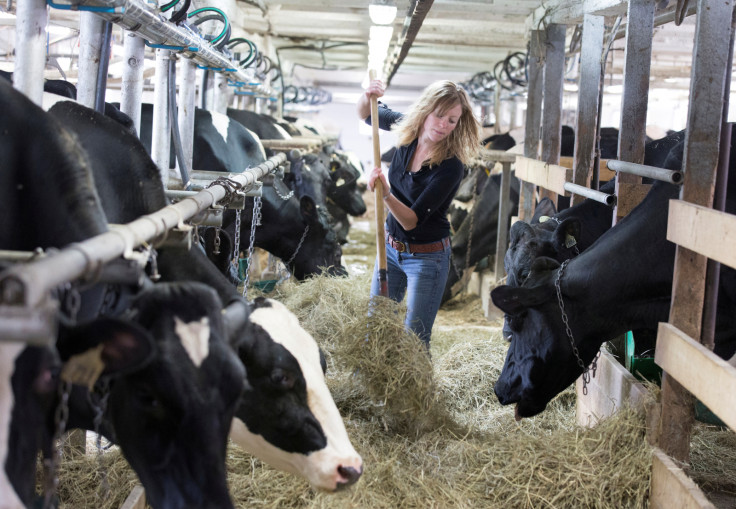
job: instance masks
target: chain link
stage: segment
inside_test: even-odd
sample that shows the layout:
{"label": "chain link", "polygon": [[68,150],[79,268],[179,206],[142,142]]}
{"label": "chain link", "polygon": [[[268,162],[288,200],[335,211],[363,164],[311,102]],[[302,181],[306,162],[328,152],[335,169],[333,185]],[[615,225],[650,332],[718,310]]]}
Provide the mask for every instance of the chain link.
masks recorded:
{"label": "chain link", "polygon": [[261,226],[261,215],[262,199],[258,195],[254,200],[249,243],[248,254],[245,271],[245,276],[242,296],[247,300],[247,296],[250,274],[250,266],[254,251],[254,240],[257,226]]}
{"label": "chain link", "polygon": [[565,326],[566,333],[568,337],[578,365],[582,369],[583,389],[583,394],[587,396],[587,384],[591,381],[591,370],[593,378],[597,370],[597,361],[600,355],[599,350],[589,367],[587,367],[580,356],[577,346],[576,346],[572,332],[569,326],[569,320],[564,308],[564,303],[562,298],[561,285],[561,279],[565,269],[570,259],[563,262],[559,268],[555,282],[555,286],[558,303],[561,313],[562,320]]}
{"label": "chain link", "polygon": [[303,244],[304,240],[305,240],[309,230],[309,225],[307,225],[299,242],[294,252],[288,261],[283,264],[283,268],[281,272],[281,276],[279,279],[279,283],[291,277],[291,274],[288,267],[294,260]]}
{"label": "chain link", "polygon": [[44,486],[44,496],[43,509],[51,509],[54,505],[53,500],[57,490],[59,481],[57,473],[59,465],[61,461],[61,448],[59,442],[61,437],[66,429],[69,413],[69,397],[71,392],[72,384],[63,380],[59,380],[58,392],[59,398],[59,402],[55,410],[54,418],[55,428],[54,434],[52,440],[52,446],[51,457],[44,460],[44,471],[45,475]]}
{"label": "chain link", "polygon": [[294,190],[292,190],[286,195],[282,195],[275,184],[272,187],[276,195],[284,201],[288,201],[290,198],[294,196]]}

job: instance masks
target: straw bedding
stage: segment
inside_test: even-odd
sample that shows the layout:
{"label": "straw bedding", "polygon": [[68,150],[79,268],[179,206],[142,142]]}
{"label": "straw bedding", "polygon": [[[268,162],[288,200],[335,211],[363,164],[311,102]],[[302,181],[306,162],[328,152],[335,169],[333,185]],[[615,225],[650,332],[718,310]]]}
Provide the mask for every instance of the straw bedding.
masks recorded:
{"label": "straw bedding", "polygon": [[[347,492],[328,494],[315,492],[300,478],[273,470],[230,444],[228,451],[229,484],[237,508],[577,508],[646,508],[651,460],[645,437],[644,416],[636,410],[626,409],[591,429],[575,426],[575,394],[571,387],[558,396],[540,416],[515,423],[512,408],[501,407],[493,394],[493,384],[500,372],[507,346],[501,336],[499,325],[485,321],[477,298],[460,298],[442,310],[434,327],[430,357],[417,338],[402,329],[402,306],[382,298],[371,304],[367,298],[368,275],[348,278],[314,278],[298,285],[290,283],[282,285],[275,296],[292,309],[325,350],[328,362],[328,382],[354,446],[364,459],[365,473],[359,482]],[[96,500],[96,457],[88,457],[86,467],[77,459],[63,462],[60,478],[61,507],[118,507],[135,479],[118,452],[105,453],[114,500]],[[699,428],[693,439],[693,476],[699,476],[714,489],[733,491],[736,481],[733,433]],[[715,467],[710,466],[714,457],[723,457]]]}

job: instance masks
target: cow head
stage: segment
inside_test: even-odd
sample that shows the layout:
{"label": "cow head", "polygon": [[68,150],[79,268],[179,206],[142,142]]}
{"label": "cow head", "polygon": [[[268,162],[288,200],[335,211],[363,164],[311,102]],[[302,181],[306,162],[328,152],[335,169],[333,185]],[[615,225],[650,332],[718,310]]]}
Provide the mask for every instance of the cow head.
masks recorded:
{"label": "cow head", "polygon": [[[493,303],[510,317],[511,339],[503,369],[494,389],[499,402],[504,405],[516,403],[516,418],[531,417],[543,411],[551,399],[572,383],[582,372],[563,323],[555,288],[555,281],[559,268],[559,262],[548,258],[539,258],[532,264],[531,271],[523,287],[499,286],[491,292]],[[565,294],[563,285],[563,297],[567,314],[577,349],[584,365],[590,364],[603,340],[598,342],[584,341],[588,336],[576,326],[580,320]]]}
{"label": "cow head", "polygon": [[330,173],[330,180],[327,191],[327,197],[331,200],[339,207],[343,209],[350,215],[355,216],[359,216],[365,213],[367,209],[357,182],[361,174],[350,162],[347,157],[339,153],[333,153],[330,157],[329,167]]}
{"label": "cow head", "polygon": [[[304,196],[299,201],[304,230],[301,234],[304,239],[300,248],[298,243],[294,247],[295,253],[293,265],[290,269],[298,280],[302,280],[312,274],[322,273],[325,266],[330,275],[345,276],[346,272],[341,263],[342,252],[337,235],[332,226],[330,216],[324,207],[319,207],[309,196]],[[301,241],[298,237],[291,241]]]}
{"label": "cow head", "polygon": [[153,507],[178,508],[233,508],[226,484],[225,459],[228,431],[246,379],[244,368],[230,348],[225,335],[221,314],[222,304],[214,291],[201,283],[161,283],[139,295],[133,305],[133,323],[151,334],[156,344],[156,353],[147,365],[135,372],[119,376],[110,381],[108,401],[105,416],[110,438],[117,443],[144,486],[147,497]]}
{"label": "cow head", "polygon": [[315,340],[300,325],[297,318],[282,304],[277,301],[258,298],[254,302],[246,328],[235,343],[238,354],[246,369],[249,386],[244,393],[231,430],[231,437],[239,446],[277,468],[305,477],[316,488],[333,491],[349,486],[358,480],[363,470],[362,460],[351,445],[341,417],[332,398],[324,378],[326,364]]}

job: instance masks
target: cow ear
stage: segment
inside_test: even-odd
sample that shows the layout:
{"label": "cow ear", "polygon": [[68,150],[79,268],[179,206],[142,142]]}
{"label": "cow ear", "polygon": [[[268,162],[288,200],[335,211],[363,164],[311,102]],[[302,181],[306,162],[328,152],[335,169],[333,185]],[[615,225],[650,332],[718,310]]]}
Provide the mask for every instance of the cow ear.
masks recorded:
{"label": "cow ear", "polygon": [[302,215],[309,224],[313,223],[318,221],[318,216],[317,207],[314,199],[307,195],[300,198],[300,209]]}
{"label": "cow ear", "polygon": [[541,217],[544,216],[553,217],[557,212],[556,207],[550,198],[544,197],[538,204],[535,209],[534,214],[530,222],[530,224],[538,223]]}
{"label": "cow ear", "polygon": [[506,314],[512,316],[517,316],[528,309],[538,306],[546,302],[553,297],[554,290],[551,287],[543,286],[531,288],[513,287],[504,285],[496,288],[491,291],[491,298],[495,306],[502,310]]}
{"label": "cow ear", "polygon": [[571,248],[576,245],[580,237],[581,227],[581,223],[579,219],[575,218],[569,218],[562,221],[557,227],[555,231],[555,239],[557,246],[562,247]]}
{"label": "cow ear", "polygon": [[509,248],[513,247],[520,242],[526,240],[531,240],[534,236],[534,230],[529,224],[525,222],[520,220],[515,222],[511,227],[509,234]]}
{"label": "cow ear", "polygon": [[73,356],[82,354],[101,347],[100,359],[104,365],[103,376],[120,375],[140,369],[150,362],[156,351],[155,341],[149,333],[137,324],[127,321],[107,317],[98,319],[92,322],[68,328],[62,327],[56,346],[64,362]]}

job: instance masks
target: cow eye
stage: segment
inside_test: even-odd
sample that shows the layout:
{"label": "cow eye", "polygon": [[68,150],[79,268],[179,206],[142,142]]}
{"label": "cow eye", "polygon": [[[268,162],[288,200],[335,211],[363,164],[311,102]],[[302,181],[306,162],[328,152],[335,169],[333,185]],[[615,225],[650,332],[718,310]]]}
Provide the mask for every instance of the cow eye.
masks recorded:
{"label": "cow eye", "polygon": [[157,409],[160,405],[160,401],[150,389],[146,387],[139,387],[136,393],[138,400],[142,406],[153,409]]}
{"label": "cow eye", "polygon": [[289,390],[293,388],[295,381],[293,375],[283,370],[279,369],[275,369],[271,375],[271,382],[277,387],[283,390]]}

